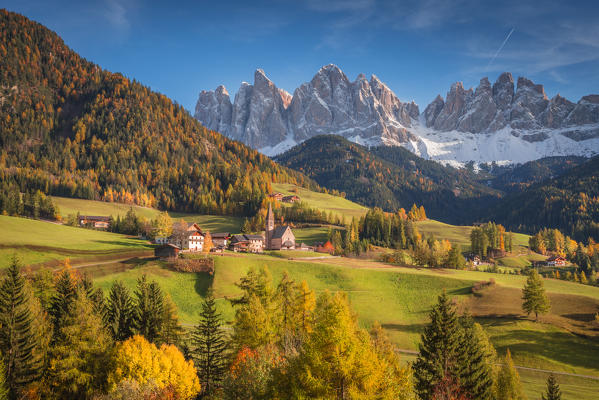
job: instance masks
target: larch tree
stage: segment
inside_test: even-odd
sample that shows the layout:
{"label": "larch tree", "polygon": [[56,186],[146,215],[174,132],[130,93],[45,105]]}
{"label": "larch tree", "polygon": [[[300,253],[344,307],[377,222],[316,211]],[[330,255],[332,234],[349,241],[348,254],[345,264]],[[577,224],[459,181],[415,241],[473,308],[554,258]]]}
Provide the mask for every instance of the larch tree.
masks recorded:
{"label": "larch tree", "polygon": [[164,303],[161,322],[160,323],[160,332],[157,340],[159,343],[171,345],[178,345],[184,332],[184,331],[179,322],[177,307],[176,305],[168,293],[164,297]]}
{"label": "larch tree", "polygon": [[56,343],[52,348],[50,353],[51,357],[47,386],[51,388],[55,395],[62,399],[90,399],[96,390],[106,390],[106,382],[111,363],[112,340],[104,325],[101,316],[94,311],[92,303],[83,290],[81,288],[73,306],[72,315],[63,320],[59,337]]}
{"label": "larch tree", "polygon": [[498,374],[496,385],[496,400],[526,400],[526,396],[524,395],[519,375],[514,365],[509,349],[508,349]]}
{"label": "larch tree", "polygon": [[217,310],[215,300],[211,289],[202,304],[202,309],[199,323],[195,328],[192,334],[192,355],[195,362],[202,387],[203,394],[209,396],[220,384],[226,371],[227,359],[227,343],[226,336],[223,330],[223,323],[221,315]]}
{"label": "larch tree", "polygon": [[419,354],[414,366],[415,388],[421,399],[426,400],[432,399],[435,387],[441,381],[451,381],[448,377],[456,380],[459,376],[458,360],[461,341],[461,332],[455,309],[446,293],[444,292],[438,298],[438,302],[430,313],[431,324],[426,326],[421,338],[422,342],[419,346]]}
{"label": "larch tree", "polygon": [[3,358],[1,353],[0,356],[0,400],[8,400],[9,398],[9,391],[8,386],[6,380],[6,370],[5,368]]}
{"label": "larch tree", "polygon": [[550,303],[548,298],[546,295],[543,283],[541,278],[537,271],[533,270],[530,274],[523,289],[523,297],[522,310],[529,315],[534,312],[536,322],[538,319],[538,314],[542,314],[547,313],[550,309]]}
{"label": "larch tree", "polygon": [[546,393],[542,395],[542,400],[561,400],[562,397],[560,388],[558,384],[554,375],[550,374],[547,380],[547,386]]}
{"label": "larch tree", "polygon": [[206,232],[204,236],[204,242],[202,250],[205,253],[210,253],[211,250],[214,246],[210,232]]}

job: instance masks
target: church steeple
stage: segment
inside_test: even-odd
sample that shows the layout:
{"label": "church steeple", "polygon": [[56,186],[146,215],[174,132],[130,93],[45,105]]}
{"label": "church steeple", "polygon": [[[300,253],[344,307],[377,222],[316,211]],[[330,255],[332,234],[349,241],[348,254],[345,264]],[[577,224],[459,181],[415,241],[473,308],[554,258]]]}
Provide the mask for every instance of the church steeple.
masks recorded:
{"label": "church steeple", "polygon": [[267,249],[269,249],[273,246],[271,244],[272,236],[275,227],[274,224],[274,215],[272,209],[272,205],[273,204],[269,203],[269,207],[266,218],[265,229],[265,244]]}

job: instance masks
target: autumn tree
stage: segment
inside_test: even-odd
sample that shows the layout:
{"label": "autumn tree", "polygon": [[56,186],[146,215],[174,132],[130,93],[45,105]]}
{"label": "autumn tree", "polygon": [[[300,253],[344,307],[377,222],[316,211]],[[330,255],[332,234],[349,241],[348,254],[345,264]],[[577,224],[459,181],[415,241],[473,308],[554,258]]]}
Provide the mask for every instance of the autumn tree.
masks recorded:
{"label": "autumn tree", "polygon": [[209,253],[214,246],[212,240],[210,232],[206,232],[204,236],[204,240],[203,249],[202,249],[204,253]]}
{"label": "autumn tree", "polygon": [[178,345],[184,332],[179,322],[177,307],[168,292],[164,297],[164,304],[160,326],[160,330],[158,338],[158,342],[170,345]]}
{"label": "autumn tree", "polygon": [[108,382],[113,391],[120,382],[127,380],[135,381],[141,384],[151,383],[160,388],[172,387],[178,398],[185,400],[194,398],[200,391],[201,387],[192,361],[186,361],[183,355],[175,346],[163,344],[159,349],[140,335],[136,335],[121,343],[115,348],[114,369],[109,373]]}
{"label": "autumn tree", "polygon": [[156,218],[153,222],[153,233],[154,237],[167,237],[171,236],[173,229],[173,224],[172,220],[167,212],[161,212]]}
{"label": "autumn tree", "polygon": [[496,396],[497,400],[526,400],[526,396],[524,395],[519,375],[514,366],[509,348],[507,351],[501,367],[499,371],[496,386]]}
{"label": "autumn tree", "polygon": [[54,331],[55,337],[60,334],[60,328],[63,324],[64,320],[70,317],[73,310],[73,308],[77,295],[77,284],[69,270],[70,266],[66,260],[64,267],[58,276],[55,286],[55,293],[51,300],[49,315],[50,313],[54,327]]}
{"label": "autumn tree", "polygon": [[9,398],[9,391],[8,386],[6,380],[6,370],[5,368],[3,358],[1,353],[0,356],[0,400],[8,400]]}
{"label": "autumn tree", "polygon": [[550,308],[550,303],[548,298],[546,295],[542,279],[536,270],[533,270],[528,277],[525,285],[523,289],[523,297],[522,310],[528,314],[535,313],[535,321],[538,321],[538,315],[539,313],[543,314],[548,312]]}
{"label": "autumn tree", "polygon": [[59,338],[51,350],[50,372],[45,383],[51,388],[55,395],[62,399],[86,399],[91,398],[94,392],[105,389],[107,376],[110,369],[111,361],[112,340],[104,325],[101,316],[94,312],[93,305],[83,290],[79,288],[79,292],[73,305],[72,313],[64,319],[61,325]]}

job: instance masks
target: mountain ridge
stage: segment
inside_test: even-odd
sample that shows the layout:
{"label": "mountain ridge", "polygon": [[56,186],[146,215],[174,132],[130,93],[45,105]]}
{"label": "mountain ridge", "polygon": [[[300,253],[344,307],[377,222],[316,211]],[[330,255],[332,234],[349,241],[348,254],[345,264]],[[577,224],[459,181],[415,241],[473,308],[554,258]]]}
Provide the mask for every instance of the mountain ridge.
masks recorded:
{"label": "mountain ridge", "polygon": [[440,94],[421,112],[415,102],[403,102],[374,73],[369,80],[362,73],[352,82],[336,65],[330,64],[321,68],[310,81],[300,85],[290,98],[285,95],[285,104],[278,88],[261,69],[256,71],[253,84],[243,83],[233,102],[222,85],[214,91],[202,91],[197,102],[194,116],[208,127],[249,145],[268,155],[276,155],[311,137],[322,134],[337,134],[364,145],[400,145],[420,156],[460,167],[471,160],[477,163],[496,162],[508,164],[521,163],[549,156],[591,156],[599,152],[599,95],[585,95],[576,104],[558,95],[548,99],[543,87],[524,77],[519,77],[516,84],[511,73],[502,73],[492,85],[486,76],[475,89],[465,89],[461,82],[454,83],[444,99]]}

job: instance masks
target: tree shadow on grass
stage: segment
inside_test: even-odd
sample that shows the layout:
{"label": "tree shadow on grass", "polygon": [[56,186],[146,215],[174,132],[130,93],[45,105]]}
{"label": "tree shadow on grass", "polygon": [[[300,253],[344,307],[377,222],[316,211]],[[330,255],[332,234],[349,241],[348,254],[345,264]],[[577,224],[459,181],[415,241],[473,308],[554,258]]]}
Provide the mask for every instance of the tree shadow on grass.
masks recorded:
{"label": "tree shadow on grass", "polygon": [[425,327],[427,324],[422,323],[408,324],[403,324],[390,323],[386,324],[381,324],[382,328],[387,329],[385,330],[407,333],[414,333],[419,334],[423,332]]}
{"label": "tree shadow on grass", "polygon": [[202,272],[198,273],[195,273],[196,280],[195,281],[195,289],[198,294],[203,297],[206,297],[208,293],[208,290],[212,287],[214,279],[214,275],[206,272]]}
{"label": "tree shadow on grass", "polygon": [[510,343],[509,345],[497,347],[498,352],[503,353],[508,347],[515,356],[519,353],[536,355],[546,359],[576,367],[581,367],[593,369],[599,369],[599,344],[595,341],[581,339],[572,334],[561,332],[553,332],[522,330],[515,330],[503,335],[496,336],[494,339],[500,343],[505,341],[510,342],[517,340],[517,343]]}

